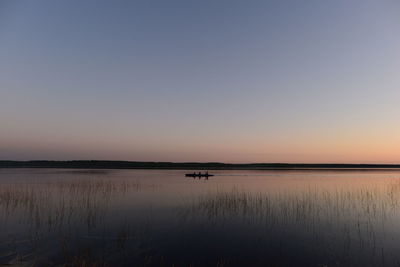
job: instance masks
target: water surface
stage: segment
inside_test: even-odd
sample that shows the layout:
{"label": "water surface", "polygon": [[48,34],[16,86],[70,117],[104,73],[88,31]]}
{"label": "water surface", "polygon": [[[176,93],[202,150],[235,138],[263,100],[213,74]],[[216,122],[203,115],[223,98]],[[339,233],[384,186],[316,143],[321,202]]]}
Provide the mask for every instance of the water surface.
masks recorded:
{"label": "water surface", "polygon": [[400,172],[392,170],[344,171],[213,171],[216,176],[205,179],[186,178],[183,170],[89,170],[67,169],[0,169],[0,264],[48,266],[58,265],[83,266],[274,266],[400,266]]}

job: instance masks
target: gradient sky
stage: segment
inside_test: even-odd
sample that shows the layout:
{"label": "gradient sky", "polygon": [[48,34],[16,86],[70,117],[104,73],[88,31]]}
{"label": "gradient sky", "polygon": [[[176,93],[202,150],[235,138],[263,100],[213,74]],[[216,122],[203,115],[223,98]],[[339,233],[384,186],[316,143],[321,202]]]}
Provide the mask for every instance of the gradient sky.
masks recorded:
{"label": "gradient sky", "polygon": [[400,163],[400,2],[396,0],[274,1],[197,0],[94,1],[72,0],[58,1],[0,0],[0,159],[28,160],[33,159],[94,159],[166,161],[279,162]]}

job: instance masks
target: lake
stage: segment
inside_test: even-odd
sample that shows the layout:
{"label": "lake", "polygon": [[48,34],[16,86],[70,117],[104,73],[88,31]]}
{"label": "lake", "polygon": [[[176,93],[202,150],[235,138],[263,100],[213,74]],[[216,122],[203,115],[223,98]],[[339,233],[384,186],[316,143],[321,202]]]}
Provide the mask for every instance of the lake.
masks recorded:
{"label": "lake", "polygon": [[209,171],[216,175],[208,179],[188,178],[183,175],[192,171],[176,170],[94,170],[72,169],[0,169],[0,264],[19,266],[269,266],[400,266],[400,170],[321,170],[277,171],[225,170]]}

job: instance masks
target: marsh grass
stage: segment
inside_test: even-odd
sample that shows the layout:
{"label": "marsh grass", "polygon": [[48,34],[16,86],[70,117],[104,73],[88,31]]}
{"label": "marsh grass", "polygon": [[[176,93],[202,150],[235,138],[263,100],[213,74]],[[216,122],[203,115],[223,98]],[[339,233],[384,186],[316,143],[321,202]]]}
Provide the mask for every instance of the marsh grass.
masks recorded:
{"label": "marsh grass", "polygon": [[307,243],[301,245],[317,251],[322,250],[333,258],[349,265],[359,266],[356,259],[363,259],[365,266],[376,266],[384,264],[391,266],[399,266],[396,251],[387,244],[396,228],[395,223],[399,218],[400,180],[395,179],[384,186],[371,186],[363,188],[336,188],[324,189],[313,187],[297,192],[286,191],[270,192],[251,192],[235,187],[229,191],[216,190],[212,192],[208,192],[191,201],[190,205],[180,210],[181,219],[185,222],[199,222],[223,229],[228,225],[236,225],[237,229],[249,228],[259,232],[259,236],[264,236],[271,243],[276,243],[285,240],[289,243],[294,242],[295,237]]}
{"label": "marsh grass", "polygon": [[99,218],[99,213],[106,208],[112,197],[120,197],[129,192],[136,192],[142,189],[143,185],[138,182],[119,181],[95,179],[81,179],[83,180],[61,181],[35,185],[17,184],[5,184],[0,187],[0,210],[3,218],[19,212],[24,215],[23,218],[25,222],[37,228],[45,225],[51,228],[61,226],[69,222],[74,218],[79,218],[85,220],[88,227],[93,226]]}
{"label": "marsh grass", "polygon": [[[34,252],[39,251],[50,235],[57,239],[67,266],[107,266],[104,262],[90,259],[86,253],[72,253],[67,251],[74,246],[67,237],[68,233],[78,225],[86,225],[87,233],[99,226],[105,227],[104,222],[107,210],[113,199],[121,198],[130,193],[135,193],[147,188],[153,189],[154,185],[145,185],[135,180],[130,181],[111,179],[103,179],[97,178],[88,178],[53,181],[39,184],[9,183],[0,185],[0,228],[6,228],[7,224],[19,225],[25,231],[7,239],[1,232],[3,241],[0,245],[0,249],[7,252],[0,256],[0,264],[25,265],[32,266],[38,260],[28,256]],[[127,226],[118,232],[114,241],[121,250],[129,237],[129,228]]]}
{"label": "marsh grass", "polygon": [[385,221],[387,217],[394,216],[398,211],[400,196],[400,180],[396,180],[383,188],[377,187],[350,189],[338,189],[324,190],[316,188],[309,188],[301,192],[294,192],[284,191],[269,193],[259,192],[255,193],[239,189],[235,187],[230,191],[218,191],[206,193],[193,200],[188,208],[182,211],[182,215],[192,215],[199,214],[206,215],[210,220],[227,218],[228,219],[236,218],[260,220],[265,220],[271,223],[282,223],[290,221],[305,222],[327,220],[331,222],[346,221],[356,218]]}

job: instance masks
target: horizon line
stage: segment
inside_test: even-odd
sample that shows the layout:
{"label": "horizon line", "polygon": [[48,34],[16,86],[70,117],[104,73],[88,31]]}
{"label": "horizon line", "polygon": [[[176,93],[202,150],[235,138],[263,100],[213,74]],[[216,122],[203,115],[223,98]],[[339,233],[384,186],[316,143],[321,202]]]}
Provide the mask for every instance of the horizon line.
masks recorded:
{"label": "horizon line", "polygon": [[309,168],[314,169],[330,169],[365,169],[374,168],[387,169],[391,168],[396,169],[400,169],[400,164],[362,163],[281,163],[277,162],[269,163],[235,163],[213,162],[179,162],[157,161],[133,161],[111,160],[0,160],[0,168],[71,168],[116,169],[254,169],[252,170],[261,169],[305,169]]}

